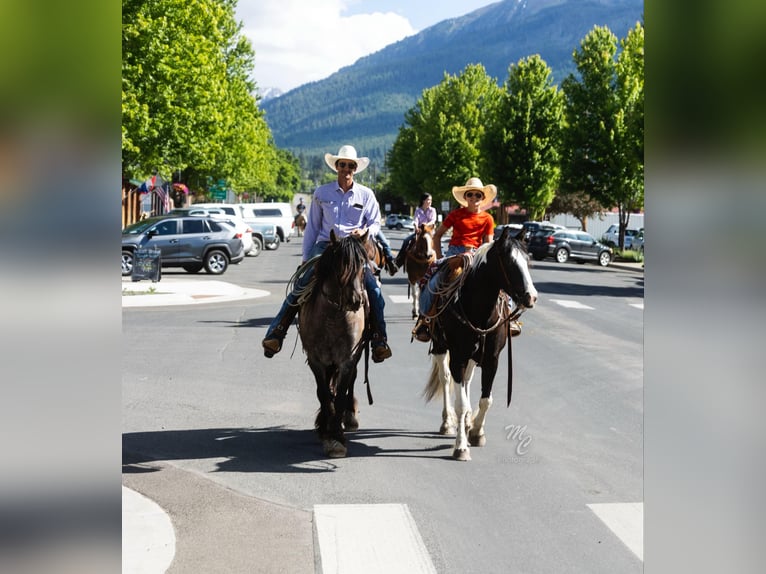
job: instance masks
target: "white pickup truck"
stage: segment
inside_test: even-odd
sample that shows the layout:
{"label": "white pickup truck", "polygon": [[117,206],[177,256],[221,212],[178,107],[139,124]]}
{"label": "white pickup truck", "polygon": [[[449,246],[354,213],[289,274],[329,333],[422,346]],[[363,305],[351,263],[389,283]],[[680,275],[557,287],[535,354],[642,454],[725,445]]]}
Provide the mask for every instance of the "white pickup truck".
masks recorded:
{"label": "white pickup truck", "polygon": [[[643,234],[640,230],[632,229],[625,229],[624,245],[624,249],[628,250],[633,249],[633,243],[636,242],[636,247],[643,246]],[[603,235],[600,241],[608,246],[615,247],[619,245],[619,225],[616,224],[612,224]]]}

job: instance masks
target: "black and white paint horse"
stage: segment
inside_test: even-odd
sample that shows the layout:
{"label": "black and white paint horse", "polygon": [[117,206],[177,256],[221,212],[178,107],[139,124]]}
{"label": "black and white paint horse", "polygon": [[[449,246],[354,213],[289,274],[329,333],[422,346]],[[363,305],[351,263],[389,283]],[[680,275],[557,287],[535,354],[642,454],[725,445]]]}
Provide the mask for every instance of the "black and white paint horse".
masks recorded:
{"label": "black and white paint horse", "polygon": [[[492,403],[492,387],[498,367],[499,356],[509,338],[509,322],[516,319],[524,310],[534,307],[538,296],[529,272],[527,251],[519,236],[513,237],[507,227],[497,240],[483,245],[474,253],[471,263],[463,272],[460,285],[432,323],[432,367],[429,379],[423,394],[427,401],[441,394],[444,400],[441,434],[457,434],[452,458],[463,461],[471,460],[469,446],[484,446],[486,442],[484,426],[487,413]],[[481,366],[481,396],[477,412],[474,416],[470,406],[470,383],[476,366]],[[510,405],[512,368],[509,342],[508,403]],[[453,383],[455,392],[454,409],[450,401]],[[509,305],[508,296],[513,304]]]}

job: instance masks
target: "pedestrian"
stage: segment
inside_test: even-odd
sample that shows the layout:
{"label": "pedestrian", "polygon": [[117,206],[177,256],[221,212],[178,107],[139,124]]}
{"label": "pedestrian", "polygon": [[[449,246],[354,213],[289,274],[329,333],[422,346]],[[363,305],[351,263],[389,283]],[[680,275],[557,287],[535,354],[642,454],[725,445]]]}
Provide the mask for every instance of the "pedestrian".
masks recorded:
{"label": "pedestrian", "polygon": [[[330,168],[337,173],[337,181],[317,187],[313,194],[302,246],[302,257],[304,263],[322,253],[329,246],[331,230],[339,237],[354,235],[360,236],[367,232],[373,237],[380,232],[380,208],[374,193],[370,188],[354,181],[354,174],[362,172],[369,164],[369,157],[358,157],[356,149],[350,145],[343,145],[336,155],[325,153],[325,161]],[[271,323],[262,342],[265,357],[270,358],[280,351],[285,336],[299,309],[298,294],[308,283],[314,271],[311,267],[297,280],[292,292],[288,294],[277,315]],[[380,362],[393,355],[388,345],[384,312],[385,302],[378,282],[369,266],[365,271],[365,288],[369,297],[373,333],[372,348],[373,362]]]}
{"label": "pedestrian", "polygon": [[[419,228],[421,224],[431,225],[435,225],[437,216],[436,210],[432,206],[432,195],[424,192],[421,196],[419,205],[415,212],[414,218],[415,226],[415,231]],[[407,251],[416,234],[414,231],[404,239],[396,258],[396,265],[400,268],[404,265]]]}
{"label": "pedestrian", "polygon": [[296,210],[298,216],[304,213],[306,209],[306,206],[303,201],[303,197],[299,198],[299,202],[296,206]]}
{"label": "pedestrian", "polygon": [[[437,258],[436,265],[438,269],[449,269],[450,276],[457,277],[462,271],[462,257],[452,257],[466,253],[471,253],[483,244],[492,241],[494,233],[494,218],[485,209],[489,207],[497,196],[497,187],[492,184],[484,185],[479,178],[472,177],[462,186],[452,187],[452,194],[461,207],[449,213],[434,235],[433,242]],[[418,321],[412,331],[413,337],[422,342],[428,342],[431,337],[429,323],[438,311],[439,298],[434,296],[442,274],[436,271],[427,276],[420,293]],[[449,228],[453,229],[446,256],[442,259],[441,238]]]}

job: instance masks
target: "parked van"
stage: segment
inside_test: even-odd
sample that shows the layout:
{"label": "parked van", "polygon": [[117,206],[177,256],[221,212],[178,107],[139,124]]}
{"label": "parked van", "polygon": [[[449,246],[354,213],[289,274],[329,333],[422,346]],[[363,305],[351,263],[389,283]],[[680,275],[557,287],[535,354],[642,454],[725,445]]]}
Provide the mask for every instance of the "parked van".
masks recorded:
{"label": "parked van", "polygon": [[[190,207],[197,209],[212,210],[215,212],[222,212],[227,215],[241,219],[252,229],[252,235],[256,244],[260,238],[260,246],[270,250],[274,250],[278,248],[280,243],[280,238],[276,224],[262,220],[246,219],[245,214],[250,211],[243,209],[243,204],[217,203],[195,203]],[[250,252],[254,255],[258,253]]]}
{"label": "parked van", "polygon": [[277,226],[277,232],[281,241],[289,242],[293,231],[294,223],[294,215],[292,207],[289,203],[243,203],[234,205],[239,206],[242,212],[242,218],[249,223],[253,222],[258,223],[271,223]]}

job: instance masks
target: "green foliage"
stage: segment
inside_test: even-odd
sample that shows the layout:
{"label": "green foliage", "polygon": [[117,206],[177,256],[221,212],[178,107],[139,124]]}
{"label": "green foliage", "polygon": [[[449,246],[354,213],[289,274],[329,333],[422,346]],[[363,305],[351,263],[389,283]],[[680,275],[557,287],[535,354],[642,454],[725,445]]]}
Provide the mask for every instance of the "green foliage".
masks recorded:
{"label": "green foliage", "polygon": [[452,199],[451,190],[453,186],[463,184],[469,177],[480,176],[486,172],[486,164],[479,145],[484,138],[486,110],[494,108],[502,93],[496,81],[488,76],[482,65],[468,65],[463,72],[457,76],[445,75],[441,83],[424,91],[416,106],[405,114],[406,127],[400,130],[401,141],[397,141],[388,159],[388,165],[391,175],[391,190],[415,203],[423,192],[431,193],[435,203]]}
{"label": "green foliage", "polygon": [[498,186],[504,202],[509,203],[515,202],[528,209],[531,219],[541,219],[554,197],[559,182],[559,141],[563,118],[563,96],[553,84],[552,71],[539,55],[532,55],[511,66],[503,95],[496,109],[488,116],[489,128],[483,146],[485,156],[488,160],[487,177]]}
{"label": "green foliage", "polygon": [[252,92],[256,87],[249,78],[253,65],[254,56],[252,48],[234,17],[235,0],[123,0],[122,131],[123,175],[141,179],[156,169],[167,178],[172,174],[182,172],[200,181],[224,179],[235,190],[275,185],[274,165],[278,160],[270,132]]}
{"label": "green foliage", "polygon": [[617,207],[620,215],[620,245],[624,245],[624,233],[631,212],[643,208],[643,133],[644,37],[643,28],[639,22],[621,43],[622,51],[617,59],[618,42],[615,35],[605,27],[595,27],[584,39],[573,57],[580,77],[571,75],[564,81],[562,88],[566,96],[565,114],[567,122],[564,137],[562,169],[562,192],[567,193],[584,193],[607,208]]}

